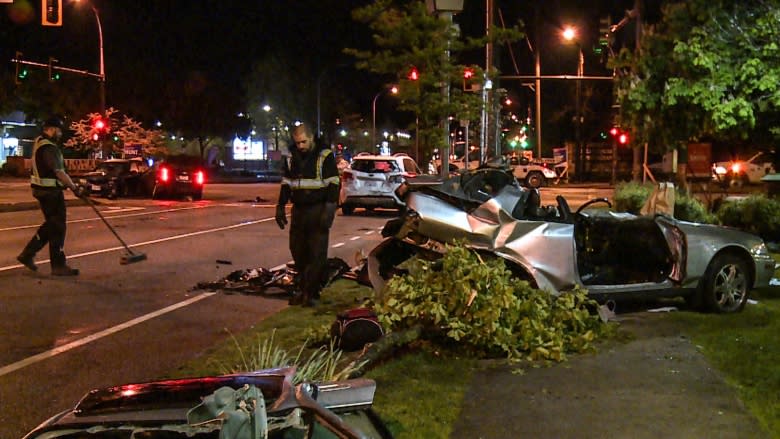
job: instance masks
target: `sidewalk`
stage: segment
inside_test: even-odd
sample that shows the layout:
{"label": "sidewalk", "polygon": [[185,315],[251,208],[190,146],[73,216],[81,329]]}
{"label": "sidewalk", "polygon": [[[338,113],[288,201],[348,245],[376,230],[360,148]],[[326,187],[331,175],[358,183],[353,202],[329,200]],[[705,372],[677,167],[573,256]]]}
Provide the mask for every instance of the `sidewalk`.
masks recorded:
{"label": "sidewalk", "polygon": [[[0,212],[9,212],[29,210],[35,210],[39,208],[38,202],[33,198],[28,178],[0,177]],[[77,205],[82,205],[83,201],[80,200],[70,191],[66,189],[65,194],[66,206]]]}

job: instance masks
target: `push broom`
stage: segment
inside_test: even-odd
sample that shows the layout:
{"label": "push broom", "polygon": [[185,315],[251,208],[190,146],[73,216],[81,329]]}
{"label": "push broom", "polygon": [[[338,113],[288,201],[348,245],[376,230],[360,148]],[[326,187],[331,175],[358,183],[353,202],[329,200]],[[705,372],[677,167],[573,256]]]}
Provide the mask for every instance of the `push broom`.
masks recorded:
{"label": "push broom", "polygon": [[124,265],[142,261],[148,259],[145,253],[134,253],[125,242],[108,222],[94,204],[87,196],[79,197],[86,202],[95,212],[107,227],[114,235],[124,247],[126,249],[127,253],[120,258],[120,264]]}

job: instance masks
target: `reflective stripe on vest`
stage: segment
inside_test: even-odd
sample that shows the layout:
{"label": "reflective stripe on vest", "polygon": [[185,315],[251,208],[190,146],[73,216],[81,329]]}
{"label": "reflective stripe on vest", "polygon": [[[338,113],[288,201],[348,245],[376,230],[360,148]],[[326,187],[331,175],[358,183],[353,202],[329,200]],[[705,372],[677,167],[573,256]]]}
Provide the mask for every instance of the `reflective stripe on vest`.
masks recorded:
{"label": "reflective stripe on vest", "polygon": [[321,189],[326,187],[331,184],[339,185],[339,176],[337,175],[324,179],[322,177],[322,169],[327,156],[333,152],[329,149],[325,149],[320,152],[317,160],[316,169],[316,177],[312,179],[298,178],[300,179],[283,178],[281,184],[289,186],[292,190],[305,189]]}
{"label": "reflective stripe on vest", "polygon": [[[31,176],[30,179],[31,184],[42,187],[47,187],[51,188],[64,187],[58,179],[54,178],[45,178],[41,177],[37,168],[37,153],[40,148],[47,145],[50,145],[56,148],[55,144],[49,140],[41,136],[36,139],[33,147],[32,158]],[[60,154],[57,154],[58,165],[60,168],[64,167],[64,162]]]}

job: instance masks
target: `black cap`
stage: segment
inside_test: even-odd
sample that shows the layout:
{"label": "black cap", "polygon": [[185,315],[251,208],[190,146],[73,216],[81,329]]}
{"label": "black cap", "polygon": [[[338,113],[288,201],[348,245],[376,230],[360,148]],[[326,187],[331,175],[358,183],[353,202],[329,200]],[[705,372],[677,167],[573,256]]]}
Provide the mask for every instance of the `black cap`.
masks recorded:
{"label": "black cap", "polygon": [[61,118],[57,117],[51,117],[44,122],[43,127],[45,128],[50,127],[54,127],[62,129],[64,129],[64,124]]}

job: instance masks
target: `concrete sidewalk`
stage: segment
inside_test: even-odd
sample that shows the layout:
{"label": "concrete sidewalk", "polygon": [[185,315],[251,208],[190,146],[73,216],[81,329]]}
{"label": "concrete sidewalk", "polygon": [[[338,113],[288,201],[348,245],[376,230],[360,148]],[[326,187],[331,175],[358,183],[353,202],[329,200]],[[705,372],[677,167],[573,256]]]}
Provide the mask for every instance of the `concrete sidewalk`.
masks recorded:
{"label": "concrete sidewalk", "polygon": [[[35,210],[39,208],[38,203],[32,195],[29,179],[25,178],[0,177],[0,212],[8,212],[30,210]],[[79,200],[70,190],[65,190],[66,205],[83,205],[83,201]]]}

